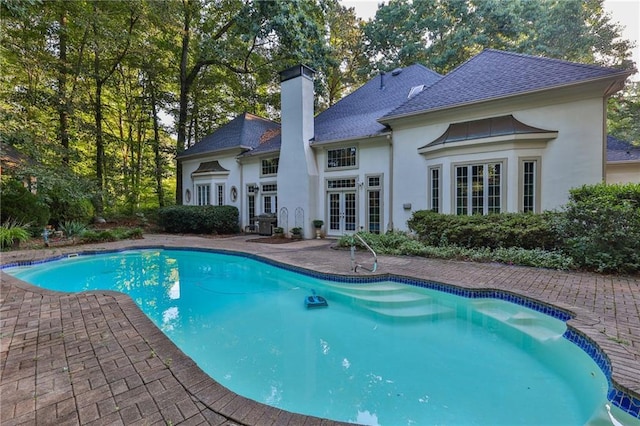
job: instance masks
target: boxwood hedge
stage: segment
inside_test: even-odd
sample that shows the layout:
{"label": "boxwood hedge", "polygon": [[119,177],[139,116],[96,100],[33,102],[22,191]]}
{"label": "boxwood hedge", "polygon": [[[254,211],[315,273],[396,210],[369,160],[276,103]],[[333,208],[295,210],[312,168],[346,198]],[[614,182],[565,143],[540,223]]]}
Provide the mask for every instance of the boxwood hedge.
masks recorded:
{"label": "boxwood hedge", "polygon": [[231,234],[239,232],[239,213],[237,208],[232,206],[190,206],[180,205],[176,206],[166,207],[159,210],[158,224],[167,232],[172,233],[222,234]]}

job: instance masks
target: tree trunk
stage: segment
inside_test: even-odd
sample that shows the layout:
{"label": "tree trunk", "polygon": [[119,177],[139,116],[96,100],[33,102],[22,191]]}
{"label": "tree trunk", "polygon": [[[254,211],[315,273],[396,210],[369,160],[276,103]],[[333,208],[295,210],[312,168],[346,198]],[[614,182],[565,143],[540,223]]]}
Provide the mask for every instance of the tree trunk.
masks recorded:
{"label": "tree trunk", "polygon": [[[188,80],[188,52],[190,40],[190,28],[191,14],[187,5],[184,9],[184,20],[180,69],[180,83],[179,112],[177,138],[176,155],[180,155],[185,148],[186,134],[186,129],[188,102],[188,94],[190,87]],[[180,161],[177,161],[176,168],[176,204],[182,204],[182,166]]]}
{"label": "tree trunk", "polygon": [[59,45],[58,91],[58,105],[57,105],[59,117],[59,133],[60,143],[63,149],[62,156],[62,166],[69,166],[69,145],[68,122],[69,103],[66,91],[68,69],[67,68],[67,14],[63,4],[63,9],[60,14]]}
{"label": "tree trunk", "polygon": [[157,110],[155,87],[152,82],[149,82],[149,86],[151,99],[152,114],[154,137],[153,150],[154,148],[155,164],[154,170],[156,185],[156,191],[158,198],[159,207],[161,208],[165,206],[164,201],[164,192],[162,182],[162,175],[163,165],[160,146],[159,121]]}
{"label": "tree trunk", "polygon": [[[102,215],[104,210],[103,198],[104,182],[104,157],[105,159],[103,138],[102,121],[103,119],[101,98],[102,92],[102,83],[100,79],[96,79],[94,114],[95,115],[96,133],[96,178],[98,186],[98,192],[95,197],[94,204],[96,215]],[[96,53],[96,70],[99,70],[99,57]]]}

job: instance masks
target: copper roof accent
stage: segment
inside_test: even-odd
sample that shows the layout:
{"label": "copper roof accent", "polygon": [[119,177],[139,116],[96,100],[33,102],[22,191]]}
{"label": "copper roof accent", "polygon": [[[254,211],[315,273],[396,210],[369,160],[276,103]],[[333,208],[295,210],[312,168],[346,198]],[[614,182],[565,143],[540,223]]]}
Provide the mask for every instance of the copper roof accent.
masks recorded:
{"label": "copper roof accent", "polygon": [[210,173],[216,173],[214,172],[223,173],[228,173],[230,170],[226,169],[219,164],[218,160],[213,161],[205,162],[200,163],[199,167],[191,174],[193,175],[197,174]]}
{"label": "copper roof accent", "polygon": [[280,135],[282,129],[278,128],[273,128],[271,129],[267,129],[261,136],[259,142],[261,144],[267,142],[275,137],[275,136]]}
{"label": "copper roof accent", "polygon": [[502,136],[534,134],[553,134],[558,132],[538,128],[524,124],[510,115],[450,124],[447,130],[439,137],[430,143],[419,149],[438,145],[469,140]]}

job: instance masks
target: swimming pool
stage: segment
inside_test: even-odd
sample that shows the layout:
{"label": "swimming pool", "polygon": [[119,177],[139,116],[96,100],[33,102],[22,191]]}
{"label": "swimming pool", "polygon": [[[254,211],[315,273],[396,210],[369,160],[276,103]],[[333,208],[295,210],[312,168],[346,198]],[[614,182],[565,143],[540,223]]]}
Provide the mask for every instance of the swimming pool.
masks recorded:
{"label": "swimming pool", "polygon": [[[245,257],[202,252],[143,250],[96,256],[82,256],[44,264],[36,268],[12,268],[5,271],[29,282],[54,290],[77,291],[100,288],[127,292],[148,315],[183,351],[190,356],[209,374],[230,389],[256,400],[292,411],[341,420],[377,424],[582,424],[602,418],[608,383],[601,370],[586,353],[562,337],[566,327],[563,322],[527,308],[491,298],[466,298],[393,281],[344,283],[304,276]],[[306,310],[302,300],[314,289],[330,301],[328,309]]]}

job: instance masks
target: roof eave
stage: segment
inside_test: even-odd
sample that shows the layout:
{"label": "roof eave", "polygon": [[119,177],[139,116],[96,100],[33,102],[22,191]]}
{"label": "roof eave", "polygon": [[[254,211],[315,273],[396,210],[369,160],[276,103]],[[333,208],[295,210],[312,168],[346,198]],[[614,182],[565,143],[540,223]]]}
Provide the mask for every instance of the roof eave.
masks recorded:
{"label": "roof eave", "polygon": [[310,146],[313,148],[318,148],[329,145],[334,145],[354,142],[363,140],[381,138],[389,138],[392,133],[390,130],[379,133],[361,136],[330,140],[313,142]]}
{"label": "roof eave", "polygon": [[181,155],[176,156],[176,160],[180,161],[197,159],[207,157],[214,155],[221,155],[229,153],[233,153],[235,151],[240,151],[240,153],[252,149],[252,148],[248,146],[241,145],[239,146],[235,146],[233,147],[216,149],[189,155],[179,154]]}

